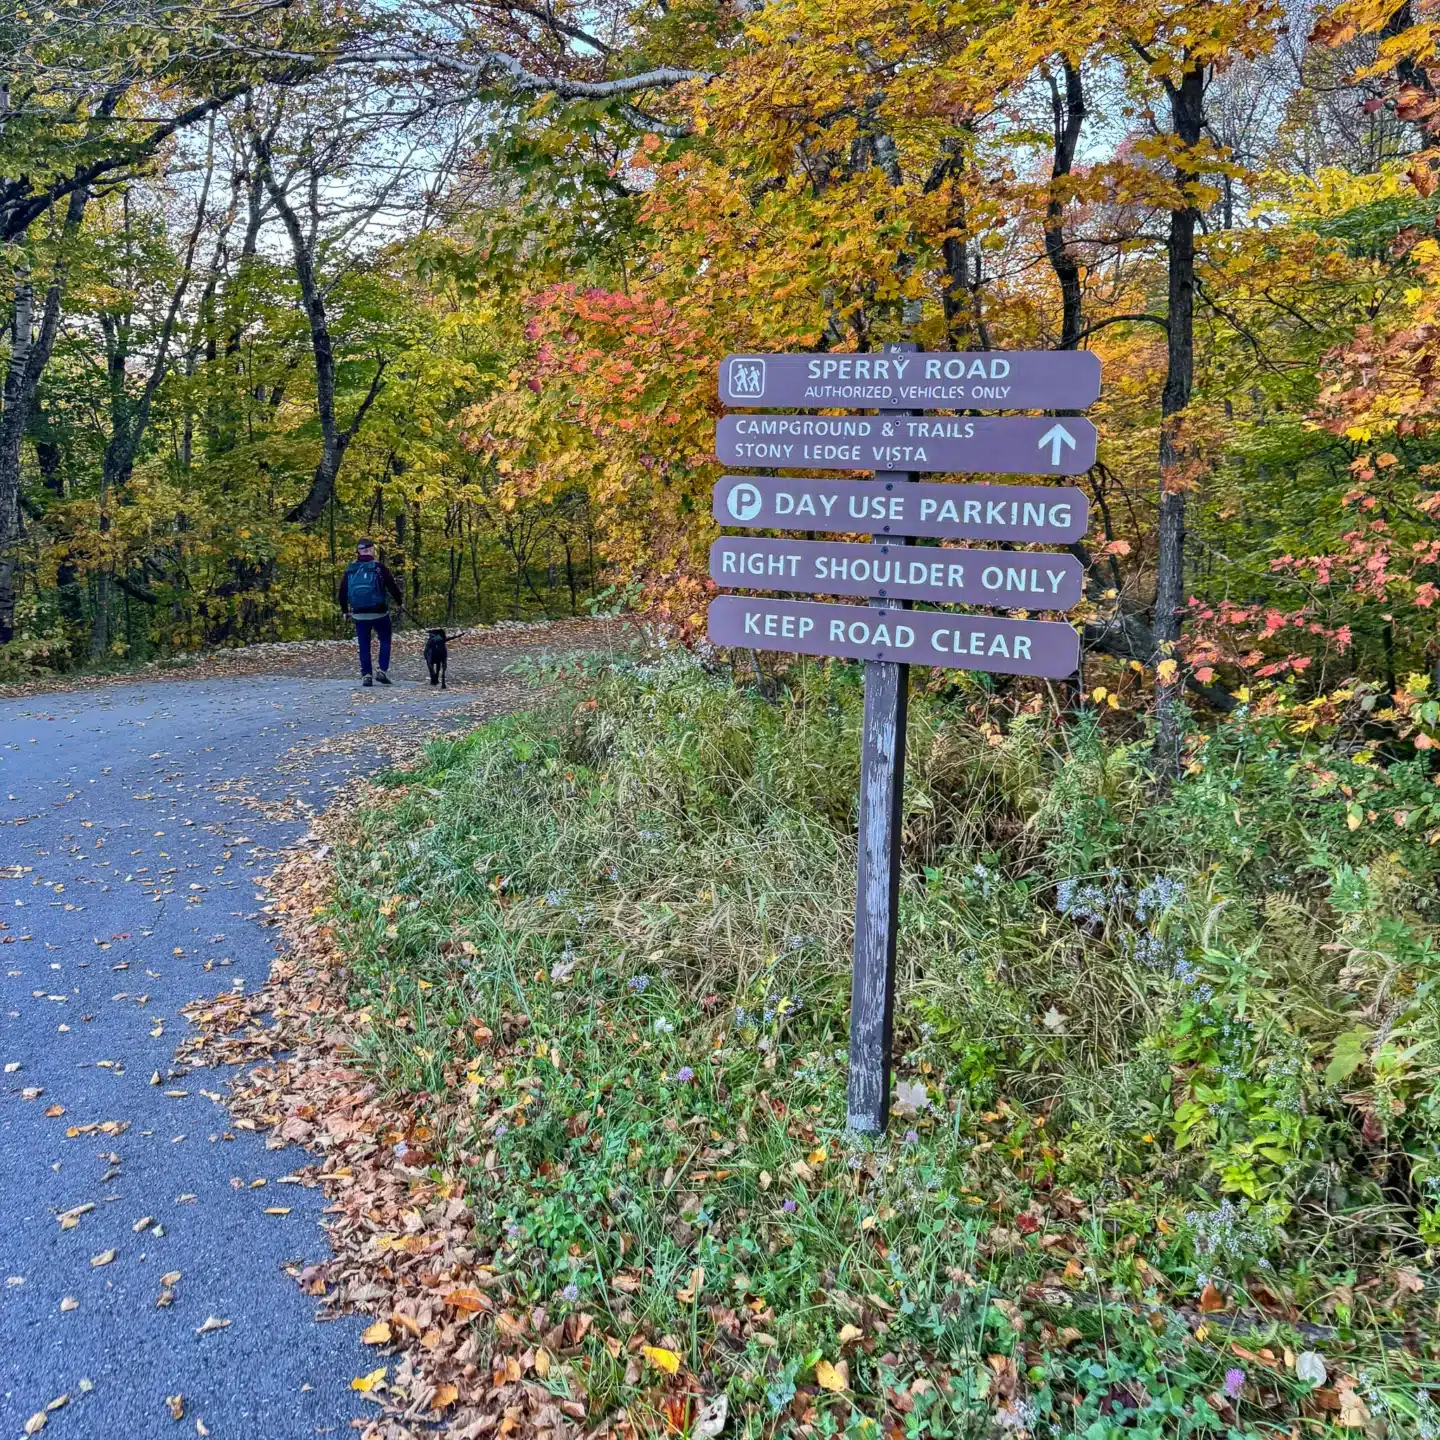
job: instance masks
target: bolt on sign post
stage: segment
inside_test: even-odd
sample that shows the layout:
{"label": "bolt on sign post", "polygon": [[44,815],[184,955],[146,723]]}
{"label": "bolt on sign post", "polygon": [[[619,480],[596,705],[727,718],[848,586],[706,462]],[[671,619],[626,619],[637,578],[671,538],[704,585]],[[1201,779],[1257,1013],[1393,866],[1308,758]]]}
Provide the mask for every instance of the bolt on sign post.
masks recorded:
{"label": "bolt on sign post", "polygon": [[1072,556],[986,549],[913,547],[911,537],[1014,544],[1069,545],[1088,531],[1088,504],[1082,491],[1065,486],[919,482],[923,472],[1070,476],[1094,464],[1097,434],[1089,421],[1068,416],[932,416],[926,410],[1036,409],[1079,410],[1099,397],[1101,364],[1088,352],[920,352],[911,344],[892,344],[873,354],[729,356],[720,369],[720,399],[733,408],[873,409],[871,416],[733,414],[717,422],[716,454],[723,463],[784,469],[872,470],[873,481],[730,475],[715,485],[712,514],[722,525],[751,530],[869,532],[871,544],[724,535],[711,548],[710,576],[733,589],[861,597],[867,605],[728,594],[711,600],[707,628],[712,643],[863,660],[865,668],[847,1124],[857,1132],[882,1133],[889,1114],[900,869],[900,833],[910,663],[1059,679],[1079,665],[1079,636],[1068,623],[911,608],[912,602],[955,603],[1000,610],[1066,611],[1082,598],[1082,569]]}

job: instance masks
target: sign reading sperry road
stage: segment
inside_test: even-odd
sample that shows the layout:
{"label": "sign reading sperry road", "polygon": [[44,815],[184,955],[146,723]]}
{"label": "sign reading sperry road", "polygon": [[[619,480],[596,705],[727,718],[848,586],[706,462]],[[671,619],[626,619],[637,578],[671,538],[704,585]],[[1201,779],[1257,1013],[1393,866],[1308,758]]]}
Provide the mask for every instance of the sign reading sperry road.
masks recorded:
{"label": "sign reading sperry road", "polygon": [[1096,462],[1096,429],[1087,419],[1032,417],[787,416],[764,414],[723,417],[716,425],[716,451],[722,463],[783,468],[1072,475],[1086,472]]}
{"label": "sign reading sperry road", "polygon": [[989,352],[889,354],[731,355],[720,366],[719,397],[727,406],[799,409],[1083,409],[1099,398],[1101,365],[1097,356],[1087,351]]}
{"label": "sign reading sperry road", "polygon": [[806,654],[1055,678],[1070,676],[1079,668],[1079,644],[1076,629],[1064,622],[1017,620],[970,615],[725,595],[711,600],[707,618],[708,637],[716,645],[781,650]]}
{"label": "sign reading sperry road", "polygon": [[713,515],[722,525],[756,529],[819,530],[1019,543],[1068,544],[1083,537],[1088,530],[1088,499],[1074,487],[903,482],[725,476],[713,491]]}
{"label": "sign reading sperry road", "polygon": [[1075,557],[984,550],[805,541],[754,537],[721,537],[710,549],[710,575],[717,583],[731,587],[958,603],[1013,609],[1065,610],[1080,602],[1084,571]]}

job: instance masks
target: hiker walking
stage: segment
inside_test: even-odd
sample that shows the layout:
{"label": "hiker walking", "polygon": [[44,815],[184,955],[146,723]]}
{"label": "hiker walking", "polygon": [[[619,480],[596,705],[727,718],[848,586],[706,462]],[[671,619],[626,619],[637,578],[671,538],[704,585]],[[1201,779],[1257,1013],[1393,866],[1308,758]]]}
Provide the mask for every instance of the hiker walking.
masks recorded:
{"label": "hiker walking", "polygon": [[388,670],[392,636],[389,599],[393,598],[398,606],[403,604],[402,596],[395,578],[386,566],[377,559],[373,540],[363,539],[356,543],[357,558],[348,565],[339,587],[338,600],[341,609],[355,624],[363,686],[372,687],[372,634],[379,638],[378,679],[381,685],[391,685]]}

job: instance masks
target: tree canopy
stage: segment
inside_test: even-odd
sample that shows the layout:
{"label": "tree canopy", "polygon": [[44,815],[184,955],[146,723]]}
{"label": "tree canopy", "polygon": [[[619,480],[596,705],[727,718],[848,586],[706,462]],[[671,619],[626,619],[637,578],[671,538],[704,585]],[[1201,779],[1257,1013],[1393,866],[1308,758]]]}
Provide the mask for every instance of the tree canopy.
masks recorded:
{"label": "tree canopy", "polygon": [[1419,735],[1435,665],[1440,453],[1433,436],[1440,298],[1435,149],[1438,14],[1428,0],[1119,0],[1073,8],[1016,0],[968,3],[558,4],[249,5],[187,0],[161,7],[83,1],[52,11],[10,7],[0,109],[0,275],[8,316],[0,458],[0,648],[8,672],[329,631],[335,581],[356,536],[376,532],[426,621],[574,607],[604,589],[699,639],[703,630],[718,361],[730,350],[862,350],[903,338],[933,349],[1092,348],[1104,362],[1099,459],[1085,479],[1097,525],[1075,551],[1086,569],[1085,670],[1073,700],[1156,717],[1176,761],[1181,704],[1227,708],[1254,692],[1311,713],[1356,678],[1382,687]]}

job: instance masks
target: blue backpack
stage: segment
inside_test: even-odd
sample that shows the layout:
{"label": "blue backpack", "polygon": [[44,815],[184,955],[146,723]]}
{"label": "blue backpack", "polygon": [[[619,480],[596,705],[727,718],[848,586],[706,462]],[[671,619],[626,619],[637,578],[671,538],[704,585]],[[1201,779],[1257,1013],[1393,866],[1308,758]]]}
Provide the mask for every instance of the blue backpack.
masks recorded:
{"label": "blue backpack", "polygon": [[355,562],[351,567],[347,592],[350,611],[356,613],[378,613],[388,609],[379,563],[372,560]]}

